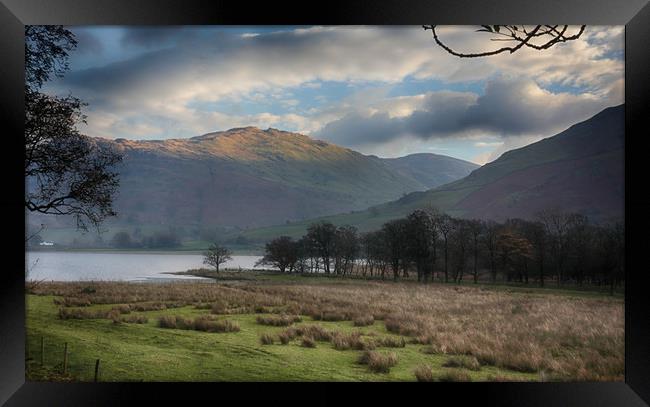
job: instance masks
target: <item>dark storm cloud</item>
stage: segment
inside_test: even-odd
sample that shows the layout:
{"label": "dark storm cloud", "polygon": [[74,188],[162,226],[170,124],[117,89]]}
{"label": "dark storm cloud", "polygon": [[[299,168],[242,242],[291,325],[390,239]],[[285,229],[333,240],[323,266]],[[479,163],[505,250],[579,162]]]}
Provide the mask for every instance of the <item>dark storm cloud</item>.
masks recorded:
{"label": "dark storm cloud", "polygon": [[426,100],[421,108],[404,117],[392,117],[386,112],[379,112],[368,116],[357,112],[350,113],[338,120],[328,123],[316,135],[344,145],[348,143],[359,145],[380,143],[390,141],[405,134],[414,135],[425,139],[432,136],[443,137],[456,134],[460,126],[460,121],[468,107],[474,101],[475,96],[468,93],[436,92],[428,95]]}
{"label": "dark storm cloud", "polygon": [[176,26],[153,27],[145,26],[135,26],[126,28],[120,42],[124,47],[135,47],[150,48],[176,44],[177,42],[189,39],[195,37],[195,31],[192,27]]}
{"label": "dark storm cloud", "polygon": [[100,39],[89,31],[85,29],[77,29],[73,32],[78,43],[75,52],[81,54],[93,54],[95,55],[100,54],[104,51],[104,47]]}
{"label": "dark storm cloud", "polygon": [[403,117],[391,117],[385,112],[380,112],[369,115],[358,113],[351,113],[326,125],[318,132],[317,136],[345,145],[377,144],[387,142],[408,135],[422,139],[445,138],[480,133],[509,137],[535,134],[550,135],[579,121],[587,118],[610,104],[608,100],[599,99],[582,95],[573,95],[565,93],[555,94],[541,89],[534,81],[526,79],[508,79],[501,78],[488,81],[484,94],[474,98],[466,94],[443,92],[431,93],[422,107]]}

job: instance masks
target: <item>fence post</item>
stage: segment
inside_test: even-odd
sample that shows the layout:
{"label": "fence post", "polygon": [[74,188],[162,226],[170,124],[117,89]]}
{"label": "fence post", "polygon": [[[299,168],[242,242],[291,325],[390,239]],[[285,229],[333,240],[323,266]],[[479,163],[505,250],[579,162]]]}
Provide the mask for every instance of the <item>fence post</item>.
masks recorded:
{"label": "fence post", "polygon": [[95,368],[94,382],[96,382],[98,381],[98,377],[99,369],[100,359],[96,359]]}
{"label": "fence post", "polygon": [[64,350],[63,369],[63,374],[65,374],[67,370],[68,356],[68,343],[66,342],[64,346]]}
{"label": "fence post", "polygon": [[41,340],[41,366],[44,366],[44,354],[45,350],[44,343],[44,338],[42,335]]}

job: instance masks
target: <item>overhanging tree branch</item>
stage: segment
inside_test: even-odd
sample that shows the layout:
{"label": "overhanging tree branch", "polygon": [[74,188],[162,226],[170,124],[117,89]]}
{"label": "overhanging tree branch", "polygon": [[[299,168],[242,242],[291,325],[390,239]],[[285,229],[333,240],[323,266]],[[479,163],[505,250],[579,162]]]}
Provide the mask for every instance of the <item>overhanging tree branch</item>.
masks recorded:
{"label": "overhanging tree branch", "polygon": [[[492,38],[491,41],[516,41],[517,45],[503,47],[490,51],[471,53],[458,52],[446,44],[442,42],[436,30],[437,25],[423,25],[424,30],[431,30],[433,38],[436,44],[452,55],[463,58],[470,58],[491,56],[507,52],[511,54],[524,47],[526,47],[537,50],[544,50],[549,48],[558,43],[570,41],[578,39],[582,34],[586,26],[582,25],[574,35],[565,35],[569,29],[570,25],[539,25],[529,28],[523,25],[484,25],[476,32],[485,32],[507,38]],[[542,42],[534,42],[539,39],[543,39]]]}

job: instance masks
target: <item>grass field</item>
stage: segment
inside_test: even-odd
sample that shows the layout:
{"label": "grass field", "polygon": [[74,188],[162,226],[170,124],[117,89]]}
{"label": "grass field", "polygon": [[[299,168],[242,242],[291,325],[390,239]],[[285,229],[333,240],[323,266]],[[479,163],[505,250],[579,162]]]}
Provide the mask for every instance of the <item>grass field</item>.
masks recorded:
{"label": "grass field", "polygon": [[[433,284],[426,286],[409,283],[376,282],[268,275],[263,278],[215,282],[134,283],[108,282],[43,283],[27,294],[27,380],[93,380],[96,359],[100,359],[99,381],[416,381],[470,381],[623,380],[624,364],[623,298],[596,294],[510,288],[487,288]],[[61,374],[65,342],[69,350],[68,373]],[[45,341],[44,364],[41,368],[41,337]]]}

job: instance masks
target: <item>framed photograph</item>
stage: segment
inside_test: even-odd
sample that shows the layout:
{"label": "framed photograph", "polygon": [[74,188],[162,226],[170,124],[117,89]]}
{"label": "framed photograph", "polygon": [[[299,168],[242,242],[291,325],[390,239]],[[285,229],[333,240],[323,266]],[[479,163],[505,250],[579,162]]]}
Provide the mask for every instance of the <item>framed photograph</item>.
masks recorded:
{"label": "framed photograph", "polygon": [[[644,178],[642,130],[647,120],[650,6],[643,0],[621,3],[567,1],[559,4],[500,2],[498,7],[479,2],[329,3],[318,8],[272,4],[259,6],[222,2],[95,2],[6,0],[1,7],[3,112],[7,128],[6,193],[1,200],[15,233],[25,235],[23,250],[8,238],[6,252],[13,262],[4,272],[0,400],[7,405],[108,405],[163,401],[169,393],[226,397],[235,402],[279,397],[305,403],[289,386],[303,386],[322,403],[403,403],[433,394],[465,403],[479,390],[482,400],[499,405],[646,406],[650,399],[649,311],[646,303],[647,199],[641,197]],[[320,389],[344,382],[415,382],[405,389],[340,392]],[[531,22],[537,24],[497,25],[493,22]]]}

